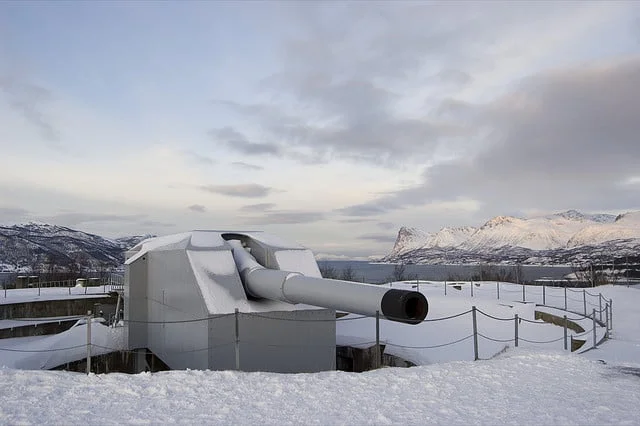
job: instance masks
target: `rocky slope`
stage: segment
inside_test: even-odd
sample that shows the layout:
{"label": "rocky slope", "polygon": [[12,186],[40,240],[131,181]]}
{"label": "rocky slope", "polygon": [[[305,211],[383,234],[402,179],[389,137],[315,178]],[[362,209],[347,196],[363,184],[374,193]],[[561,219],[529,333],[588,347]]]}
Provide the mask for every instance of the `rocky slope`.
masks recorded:
{"label": "rocky slope", "polygon": [[124,251],[149,236],[130,236],[113,240],[61,226],[31,222],[31,223],[9,226],[0,226],[0,271],[45,271],[83,268],[88,269],[108,269],[120,266],[124,259]]}

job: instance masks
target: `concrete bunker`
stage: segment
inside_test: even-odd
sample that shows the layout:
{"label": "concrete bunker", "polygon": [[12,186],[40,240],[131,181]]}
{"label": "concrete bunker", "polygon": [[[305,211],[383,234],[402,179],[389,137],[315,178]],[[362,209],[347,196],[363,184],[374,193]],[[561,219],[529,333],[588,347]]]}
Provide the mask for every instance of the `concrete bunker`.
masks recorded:
{"label": "concrete bunker", "polygon": [[192,231],[146,240],[127,252],[125,264],[125,342],[129,350],[141,350],[139,372],[144,370],[144,355],[148,348],[171,369],[207,369],[218,370],[239,368],[244,371],[309,372],[332,370],[336,368],[336,349],[335,326],[336,310],[374,316],[377,310],[381,316],[391,320],[414,324],[421,322],[428,313],[428,303],[421,293],[337,280],[323,279],[312,252],[306,248],[262,232]]}

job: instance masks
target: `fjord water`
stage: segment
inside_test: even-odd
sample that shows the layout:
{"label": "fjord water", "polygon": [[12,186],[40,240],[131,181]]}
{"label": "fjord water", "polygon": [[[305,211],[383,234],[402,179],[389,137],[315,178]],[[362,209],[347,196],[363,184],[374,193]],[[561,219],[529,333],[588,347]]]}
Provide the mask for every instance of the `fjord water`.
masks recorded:
{"label": "fjord water", "polygon": [[[516,266],[510,265],[404,265],[404,274],[405,279],[435,280],[439,281],[446,280],[469,280],[479,276],[482,269],[505,274],[510,274],[516,279]],[[363,281],[373,283],[383,283],[394,279],[394,270],[397,265],[391,264],[372,263],[365,261],[318,261],[320,268],[333,268],[338,278],[342,276],[343,271],[351,269],[357,281]],[[520,265],[520,281],[530,281],[542,278],[561,279],[572,271],[571,267],[566,265],[556,266],[542,266]]]}
{"label": "fjord water", "polygon": [[[404,275],[405,279],[417,278],[423,280],[469,280],[479,276],[482,268],[489,269],[493,272],[511,273],[515,281],[516,275],[516,267],[511,265],[495,265],[491,266],[483,265],[405,265]],[[338,278],[342,276],[343,271],[351,268],[356,280],[374,283],[381,283],[388,282],[394,275],[394,269],[396,265],[392,264],[371,263],[366,261],[318,261],[318,265],[322,268],[327,267],[334,269]],[[571,266],[538,266],[522,265],[520,280],[529,281],[542,278],[562,279],[564,275],[572,272]],[[0,285],[5,282],[11,280],[16,274],[0,272]]]}

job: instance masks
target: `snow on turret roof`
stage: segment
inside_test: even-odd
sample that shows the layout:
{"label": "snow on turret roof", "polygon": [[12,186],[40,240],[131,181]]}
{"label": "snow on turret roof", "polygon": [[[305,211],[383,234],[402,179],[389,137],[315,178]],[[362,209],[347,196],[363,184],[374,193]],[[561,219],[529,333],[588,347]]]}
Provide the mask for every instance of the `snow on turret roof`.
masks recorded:
{"label": "snow on turret roof", "polygon": [[238,234],[245,235],[259,242],[275,248],[290,249],[304,249],[306,248],[298,244],[289,242],[274,235],[268,234],[261,231],[248,231],[250,232],[227,230],[196,230],[187,232],[158,237],[148,239],[141,242],[128,251],[135,254],[125,261],[125,264],[130,264],[147,253],[153,251],[161,251],[218,248],[224,246],[224,241],[223,234]]}

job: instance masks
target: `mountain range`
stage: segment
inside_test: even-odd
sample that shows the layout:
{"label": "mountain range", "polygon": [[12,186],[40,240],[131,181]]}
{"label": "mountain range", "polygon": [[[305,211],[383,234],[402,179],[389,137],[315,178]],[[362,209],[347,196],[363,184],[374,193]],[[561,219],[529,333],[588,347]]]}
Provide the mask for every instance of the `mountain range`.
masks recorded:
{"label": "mountain range", "polygon": [[[640,211],[627,213],[616,216],[605,214],[584,214],[573,210],[550,215],[527,218],[508,216],[496,216],[480,226],[446,227],[435,233],[426,232],[415,228],[403,227],[399,230],[393,249],[379,261],[394,263],[465,264],[471,263],[521,264],[569,264],[591,262],[610,263],[615,259],[638,256],[640,252]],[[120,268],[124,260],[124,252],[141,241],[154,235],[139,235],[110,239],[62,226],[31,222],[9,226],[0,226],[0,272],[22,272],[90,269],[94,270]]]}
{"label": "mountain range", "polygon": [[393,249],[380,261],[396,263],[433,263],[437,264],[486,263],[561,264],[592,262],[611,262],[614,257],[637,256],[640,251],[640,212],[630,212],[616,216],[607,214],[585,214],[573,210],[549,215],[523,218],[509,216],[496,216],[479,227],[446,227],[435,233],[426,232],[415,228],[402,227],[399,231]]}
{"label": "mountain range", "polygon": [[105,269],[112,269],[120,267],[124,260],[124,252],[142,240],[153,236],[151,235],[130,236],[114,239],[110,239],[76,230],[66,227],[41,223],[32,222],[10,226],[0,226],[0,272],[28,272],[41,271],[76,270],[81,268],[94,270]]}

